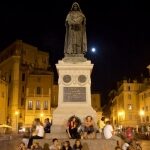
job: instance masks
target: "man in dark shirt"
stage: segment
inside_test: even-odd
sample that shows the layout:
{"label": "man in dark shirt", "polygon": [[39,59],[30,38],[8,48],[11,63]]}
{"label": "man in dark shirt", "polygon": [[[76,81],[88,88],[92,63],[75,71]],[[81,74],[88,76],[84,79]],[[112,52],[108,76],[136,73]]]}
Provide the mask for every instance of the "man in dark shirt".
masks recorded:
{"label": "man in dark shirt", "polygon": [[51,125],[52,125],[49,120],[49,118],[46,118],[45,121],[44,129],[45,133],[50,133],[51,131]]}

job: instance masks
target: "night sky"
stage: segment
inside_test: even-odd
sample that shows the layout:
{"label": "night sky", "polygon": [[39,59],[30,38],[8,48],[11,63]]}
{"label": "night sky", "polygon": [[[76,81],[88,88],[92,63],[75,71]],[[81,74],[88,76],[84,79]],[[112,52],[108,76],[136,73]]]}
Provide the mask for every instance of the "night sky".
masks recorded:
{"label": "night sky", "polygon": [[[116,88],[117,81],[127,78],[128,79],[139,79],[141,75],[147,76],[148,72],[146,68],[150,63],[150,12],[149,5],[141,1],[139,2],[131,0],[127,1],[127,0],[114,1],[110,0],[101,1],[97,0],[77,0],[79,3],[81,8],[87,19],[87,26],[88,50],[86,57],[91,60],[94,65],[92,76],[92,90],[96,90],[101,92],[103,104],[106,102],[106,95],[112,88]],[[23,41],[38,47],[39,49],[50,53],[50,62],[54,71],[56,74],[56,81],[57,79],[57,74],[55,68],[55,64],[58,60],[63,58],[65,30],[65,18],[71,7],[73,0],[51,0],[47,1],[36,1],[33,3],[26,1],[24,4],[21,0],[20,3],[10,2],[5,3],[0,2],[0,51],[2,50],[17,39],[22,39]],[[91,50],[92,46],[96,48],[96,52],[92,54]]]}

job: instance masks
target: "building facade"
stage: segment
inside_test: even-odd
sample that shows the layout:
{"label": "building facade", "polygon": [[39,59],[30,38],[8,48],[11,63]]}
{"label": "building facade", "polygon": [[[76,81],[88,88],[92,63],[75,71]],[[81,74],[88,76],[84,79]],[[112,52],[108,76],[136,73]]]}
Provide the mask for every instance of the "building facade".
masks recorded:
{"label": "building facade", "polygon": [[8,85],[6,81],[2,79],[0,79],[0,111],[1,109],[0,113],[0,117],[1,115],[0,120],[0,124],[6,124],[7,122],[7,111],[8,97]]}
{"label": "building facade", "polygon": [[[7,109],[7,117],[11,120],[11,124],[13,127],[13,129],[17,129],[19,125],[20,126],[21,126],[25,124],[32,124],[31,119],[28,118],[30,117],[32,112],[32,120],[36,117],[38,117],[38,113],[42,114],[46,117],[50,117],[51,116],[50,107],[52,94],[53,74],[49,69],[49,54],[45,52],[38,50],[38,48],[23,42],[21,40],[17,40],[12,44],[1,52],[0,55],[0,69],[2,78],[8,83],[8,97],[7,102],[8,100]],[[33,101],[33,110],[37,108],[34,105],[36,105],[36,100],[39,100],[40,110],[31,112],[28,108],[29,101]],[[36,92],[37,88],[39,88],[40,92],[38,95]],[[43,110],[46,109],[48,110]]]}
{"label": "building facade", "polygon": [[140,107],[139,98],[138,94],[142,87],[142,84],[137,82],[135,79],[133,82],[127,82],[127,80],[124,80],[120,85],[117,91],[117,93],[115,97],[113,98],[111,108],[111,118],[113,122],[114,126],[118,126],[125,127],[129,126],[133,127],[137,127],[137,124],[138,126],[140,122],[139,109]]}
{"label": "building facade", "polygon": [[144,81],[143,87],[141,91],[139,93],[139,100],[140,106],[139,111],[140,119],[140,123],[141,127],[143,125],[150,125],[150,79],[148,78],[147,77]]}

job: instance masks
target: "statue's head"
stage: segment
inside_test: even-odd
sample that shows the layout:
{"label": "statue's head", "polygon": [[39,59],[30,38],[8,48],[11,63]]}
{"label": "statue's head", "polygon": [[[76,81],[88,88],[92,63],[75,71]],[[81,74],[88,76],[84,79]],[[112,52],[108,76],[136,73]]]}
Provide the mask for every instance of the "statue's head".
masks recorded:
{"label": "statue's head", "polygon": [[75,1],[72,5],[72,6],[71,10],[74,11],[81,11],[79,4],[76,2]]}

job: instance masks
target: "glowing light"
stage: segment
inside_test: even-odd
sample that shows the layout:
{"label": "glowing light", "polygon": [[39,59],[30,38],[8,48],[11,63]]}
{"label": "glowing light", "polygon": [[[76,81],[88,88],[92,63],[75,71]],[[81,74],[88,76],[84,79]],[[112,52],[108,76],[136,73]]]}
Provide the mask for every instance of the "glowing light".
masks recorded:
{"label": "glowing light", "polygon": [[139,116],[144,116],[145,114],[146,113],[142,110],[140,110],[139,114],[141,115]]}
{"label": "glowing light", "polygon": [[17,111],[16,110],[15,115],[18,115],[20,113]]}
{"label": "glowing light", "polygon": [[42,117],[45,115],[42,113],[39,115]]}
{"label": "glowing light", "polygon": [[91,50],[93,53],[96,52],[96,48],[92,48]]}

